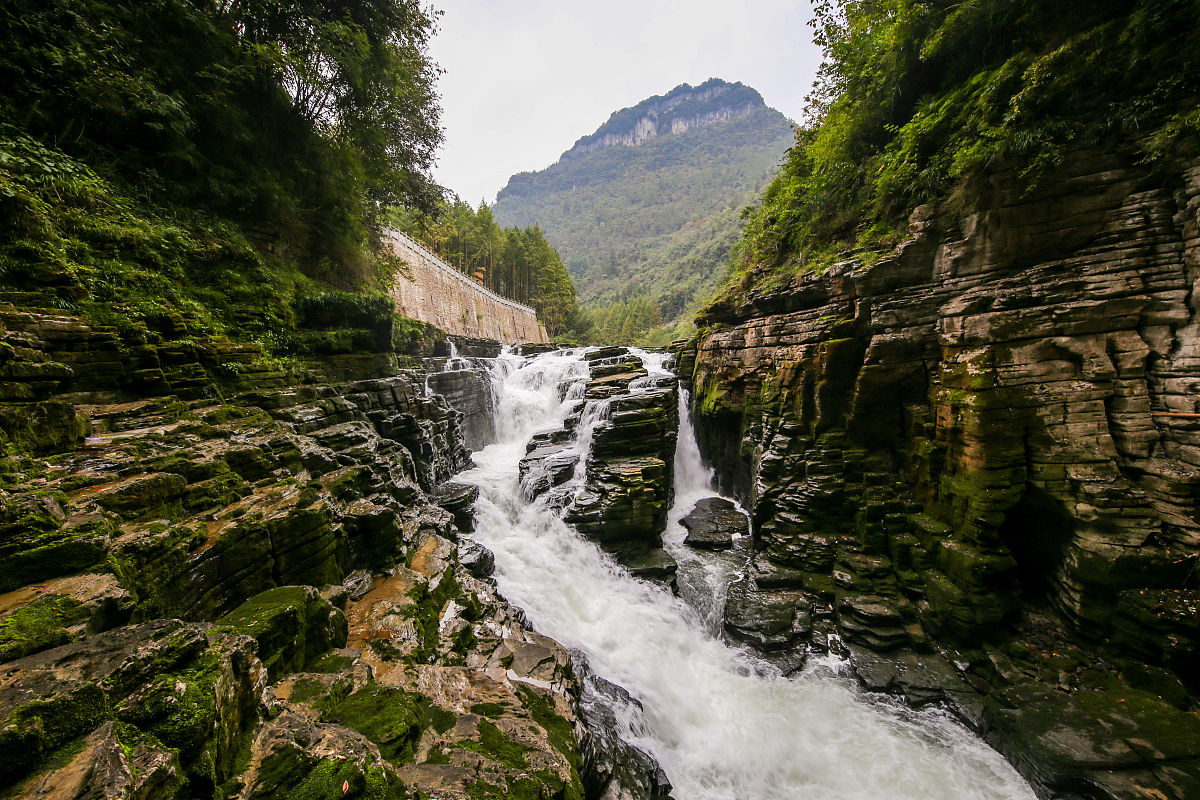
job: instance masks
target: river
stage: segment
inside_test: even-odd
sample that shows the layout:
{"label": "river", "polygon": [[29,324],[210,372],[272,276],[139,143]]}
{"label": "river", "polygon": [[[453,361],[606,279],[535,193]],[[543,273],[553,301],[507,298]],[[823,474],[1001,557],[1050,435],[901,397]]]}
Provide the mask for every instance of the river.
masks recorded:
{"label": "river", "polygon": [[[624,740],[654,755],[671,781],[675,800],[989,800],[1034,798],[1026,782],[996,751],[942,710],[915,711],[893,701],[864,694],[836,656],[812,657],[802,671],[786,678],[749,652],[727,645],[717,636],[724,585],[738,568],[733,557],[694,554],[682,546],[678,521],[700,497],[713,495],[682,400],[676,464],[676,499],[663,540],[680,562],[681,599],[659,586],[635,579],[596,546],[577,535],[542,498],[531,502],[521,494],[517,467],[532,433],[560,425],[581,395],[588,368],[580,351],[558,351],[527,358],[504,353],[494,363],[497,441],[473,455],[475,465],[457,479],[480,486],[474,537],[495,553],[497,587],[513,603],[523,608],[535,629],[585,654],[594,672],[625,689],[643,706],[616,709]],[[665,373],[662,354],[639,353],[652,376]],[[589,425],[581,423],[575,446],[584,458],[591,439]],[[585,408],[584,422],[604,416],[601,407]]]}

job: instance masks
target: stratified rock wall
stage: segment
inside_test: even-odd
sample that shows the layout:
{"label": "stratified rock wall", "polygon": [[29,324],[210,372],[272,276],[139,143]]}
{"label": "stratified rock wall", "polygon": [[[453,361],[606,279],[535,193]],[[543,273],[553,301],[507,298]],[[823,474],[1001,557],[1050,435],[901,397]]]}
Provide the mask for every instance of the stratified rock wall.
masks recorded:
{"label": "stratified rock wall", "polygon": [[1028,194],[1014,173],[998,172],[966,212],[922,206],[912,214],[908,240],[874,265],[850,261],[779,284],[760,281],[745,300],[712,308],[700,335],[693,385],[701,445],[735,492],[754,509],[758,578],[798,587],[843,609],[874,607],[860,598],[884,598],[889,619],[839,614],[840,633],[876,646],[921,645],[927,631],[970,644],[1010,623],[1023,602],[1046,599],[1085,636],[1114,642],[1183,675],[1200,675],[1195,581],[1200,519],[1200,162],[1186,162],[1153,176],[1127,152],[1080,152]]}

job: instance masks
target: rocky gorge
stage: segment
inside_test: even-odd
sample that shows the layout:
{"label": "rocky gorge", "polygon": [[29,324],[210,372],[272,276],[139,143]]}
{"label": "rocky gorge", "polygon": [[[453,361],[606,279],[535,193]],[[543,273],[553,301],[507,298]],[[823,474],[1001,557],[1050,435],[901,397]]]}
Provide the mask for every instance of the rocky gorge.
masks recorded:
{"label": "rocky gorge", "polygon": [[[203,343],[150,385],[129,382],[121,339],[70,316],[14,307],[6,312],[8,435],[27,455],[9,459],[0,612],[5,797],[323,797],[342,790],[356,797],[652,797],[752,791],[777,796],[761,779],[783,770],[786,793],[848,754],[821,750],[819,729],[712,753],[704,742],[726,739],[721,720],[683,720],[663,696],[662,679],[705,708],[727,694],[747,713],[824,713],[870,739],[876,725],[913,713],[883,706],[851,724],[861,703],[894,694],[914,709],[944,708],[995,744],[1043,797],[1186,797],[1195,784],[1200,745],[1188,661],[1191,587],[1166,557],[1189,541],[1150,539],[1141,584],[1117,585],[1108,640],[1075,627],[1058,572],[1037,575],[1017,535],[1071,522],[1069,513],[1042,505],[1014,511],[1024,528],[982,514],[999,495],[991,483],[970,505],[962,493],[991,450],[1012,447],[982,411],[997,379],[974,368],[945,367],[986,400],[934,386],[930,395],[948,408],[922,411],[915,387],[907,394],[870,384],[868,352],[937,354],[931,344],[900,346],[888,330],[857,346],[855,277],[897,269],[885,261],[867,268],[851,266],[760,297],[670,356],[614,346],[562,352],[537,344],[506,352],[487,340],[430,340],[415,356],[422,368],[378,370],[382,355],[296,377],[262,368],[249,350],[239,371],[214,369]],[[604,630],[643,653],[596,650],[585,621],[561,613],[575,602],[606,606]],[[713,635],[741,655],[700,682],[668,665],[680,657],[705,665]],[[888,419],[918,420],[917,470],[886,427]],[[646,630],[669,654],[631,633],[652,618],[697,613],[701,621]],[[944,722],[919,721],[955,749],[971,735]],[[1132,597],[1154,602],[1136,624],[1121,622]],[[906,327],[914,340],[940,328],[932,315]],[[936,767],[917,784],[957,792]],[[1025,797],[1008,776],[983,794]],[[698,778],[696,758],[717,761],[717,779]],[[830,698],[855,683],[867,691],[830,708]],[[865,356],[861,370],[840,359],[858,346]],[[998,769],[981,750],[969,769]],[[554,559],[528,561],[531,541]],[[915,252],[931,222],[896,257]]]}
{"label": "rocky gorge", "polygon": [[[951,236],[936,209],[921,210],[893,260],[846,265],[715,308],[699,337],[671,355],[612,347],[563,350],[427,335],[409,356],[320,354],[303,377],[263,365],[260,353],[221,342],[144,344],[136,363],[123,336],[58,312],[11,306],[5,312],[8,462],[0,614],[3,780],[7,797],[323,797],[340,790],[357,797],[658,797],[748,792],[777,796],[761,779],[783,770],[787,793],[848,753],[823,751],[812,731],[710,753],[724,722],[679,717],[660,680],[704,707],[734,696],[744,713],[823,713],[844,721],[879,703],[854,729],[864,736],[911,713],[869,699],[898,696],[912,709],[945,709],[997,747],[1044,798],[1186,797],[1195,789],[1200,750],[1195,698],[1195,474],[1188,338],[1194,334],[1195,169],[1177,192],[1165,193],[1134,184],[1070,215],[1102,242],[1082,241],[1073,261],[1013,269],[977,260],[999,246]],[[671,661],[706,663],[714,636],[739,653],[697,685]],[[562,613],[574,603],[605,606],[602,640],[638,649],[597,650],[590,622]],[[1096,283],[1085,303],[1055,284],[1067,274]],[[968,731],[920,720],[956,748]],[[979,796],[1025,796],[1009,776]],[[716,781],[698,777],[696,758],[719,762]],[[977,237],[990,231],[987,213],[963,225]],[[862,689],[830,709],[830,698],[855,683]],[[956,778],[913,778],[953,792]],[[998,770],[983,750],[969,768]]]}

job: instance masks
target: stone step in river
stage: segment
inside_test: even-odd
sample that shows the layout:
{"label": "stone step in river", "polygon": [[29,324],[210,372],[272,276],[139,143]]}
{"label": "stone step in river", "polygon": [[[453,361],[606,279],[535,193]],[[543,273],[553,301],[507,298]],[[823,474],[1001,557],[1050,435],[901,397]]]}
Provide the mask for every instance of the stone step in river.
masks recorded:
{"label": "stone step in river", "polygon": [[[585,539],[563,521],[564,505],[550,493],[531,499],[522,491],[518,467],[534,434],[561,427],[568,415],[577,414],[585,393],[589,372],[584,349],[521,357],[505,352],[494,362],[496,441],[473,455],[475,465],[455,479],[479,487],[474,538],[495,553],[495,577],[504,596],[524,609],[532,626],[584,655],[593,673],[628,691],[607,697],[621,739],[655,757],[669,778],[675,800],[996,800],[1034,797],[1028,785],[999,754],[946,713],[935,709],[915,710],[862,692],[835,656],[812,657],[802,669],[787,676],[749,652],[727,645],[717,636],[724,585],[737,569],[736,559],[726,554],[699,553],[681,545],[685,533],[678,522],[700,498],[713,495],[687,423],[686,402],[681,391],[674,506],[668,515],[664,543],[680,563],[679,592],[695,606],[660,585],[635,578],[592,540]],[[662,354],[639,354],[650,380],[665,374]],[[565,489],[582,490],[581,477],[572,475]],[[588,442],[574,443],[586,463]]]}

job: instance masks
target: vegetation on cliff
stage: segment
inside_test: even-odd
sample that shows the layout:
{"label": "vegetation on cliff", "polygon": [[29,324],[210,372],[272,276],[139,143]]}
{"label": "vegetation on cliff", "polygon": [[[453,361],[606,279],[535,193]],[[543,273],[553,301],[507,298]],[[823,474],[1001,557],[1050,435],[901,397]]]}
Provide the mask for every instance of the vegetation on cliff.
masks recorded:
{"label": "vegetation on cliff", "polygon": [[1200,131],[1200,21],[1200,5],[1194,0],[1107,0],[1064,7],[1039,0],[971,0],[967,2],[822,0],[812,26],[826,57],[810,100],[809,114],[780,170],[748,216],[741,251],[742,266],[817,268],[838,252],[895,241],[914,206],[953,195],[964,203],[983,190],[982,176],[998,165],[1016,166],[1030,188],[1072,148],[1102,139],[1128,140],[1149,164],[1169,153],[1181,137]]}
{"label": "vegetation on cliff", "polygon": [[163,316],[178,319],[188,335],[225,335],[272,344],[280,333],[295,329],[297,297],[331,288],[361,291],[379,284],[392,266],[373,247],[381,211],[395,204],[431,209],[440,192],[427,175],[440,134],[434,83],[436,68],[424,53],[433,21],[415,0],[353,0],[341,3],[165,0],[130,5],[74,0],[15,0],[0,10],[0,81],[8,88],[0,101],[0,276],[11,302],[80,311],[97,323],[153,330]]}
{"label": "vegetation on cliff", "polygon": [[[663,319],[675,320],[704,300],[723,279],[725,262],[739,232],[738,211],[760,191],[791,140],[791,128],[782,114],[765,106],[759,93],[743,85],[714,80],[696,87],[686,85],[615,114],[592,135],[584,137],[555,164],[539,172],[515,174],[499,194],[493,212],[504,225],[539,225],[561,254],[579,289],[581,302],[594,308],[643,296],[659,306]],[[649,120],[659,133],[634,145],[638,120]],[[675,121],[685,129],[671,133]]]}

